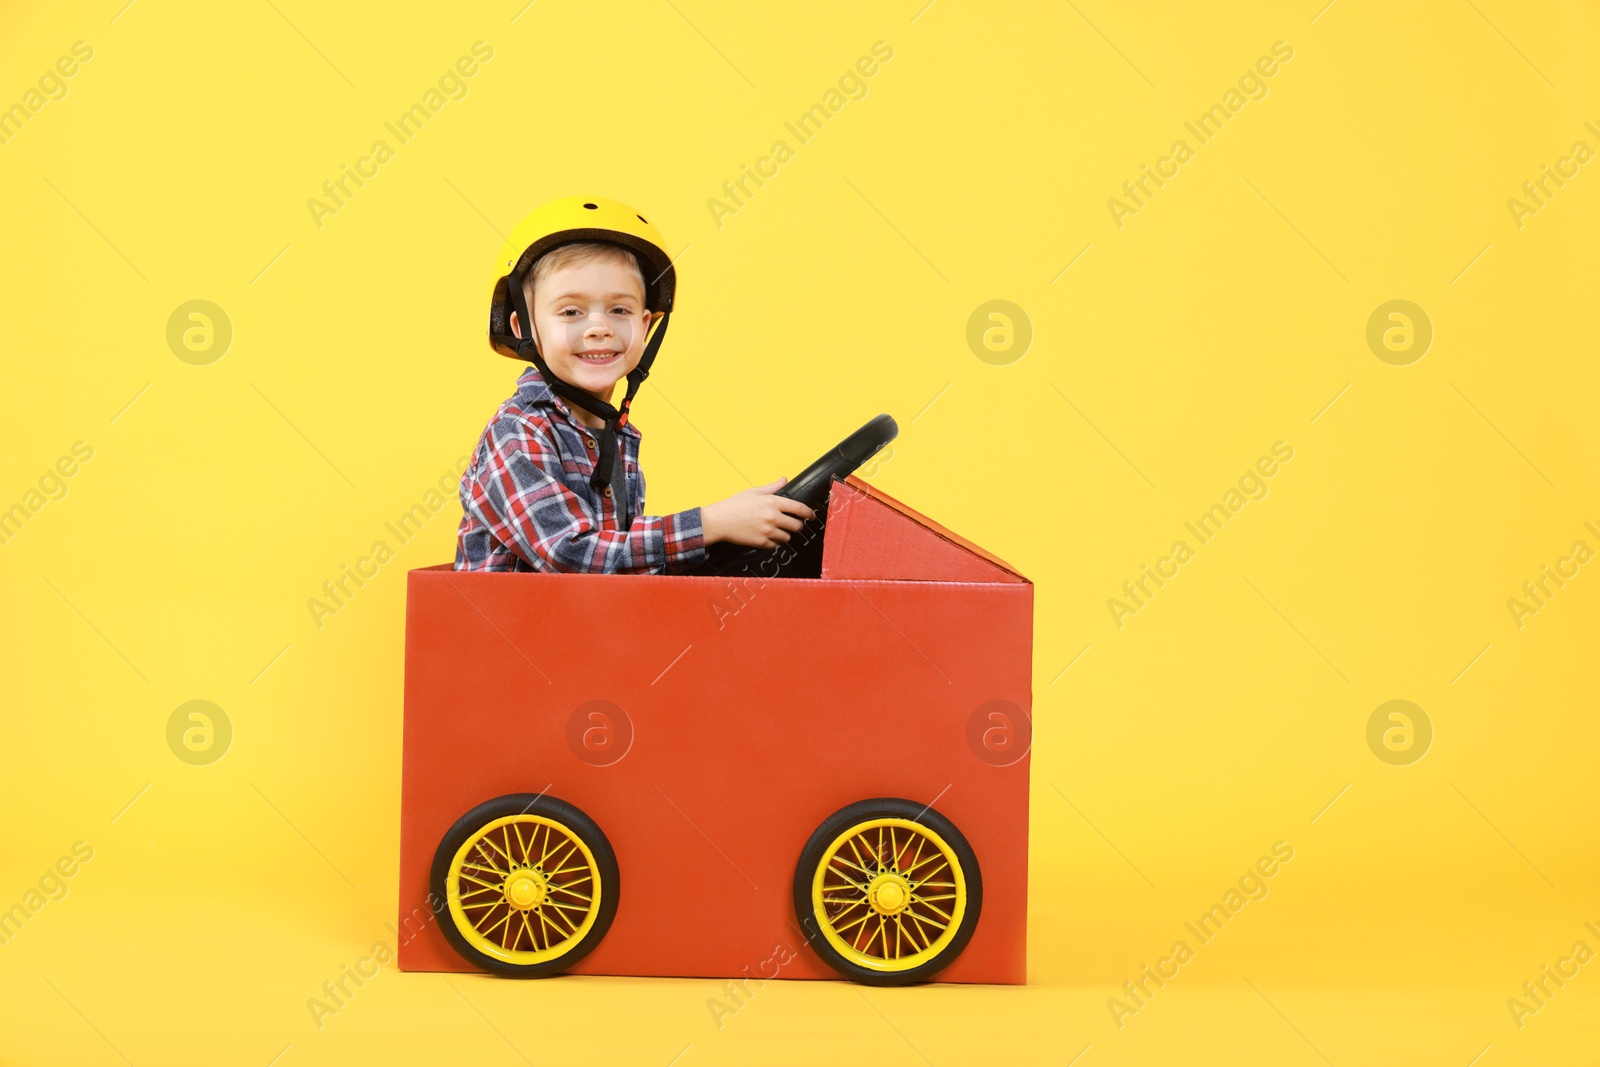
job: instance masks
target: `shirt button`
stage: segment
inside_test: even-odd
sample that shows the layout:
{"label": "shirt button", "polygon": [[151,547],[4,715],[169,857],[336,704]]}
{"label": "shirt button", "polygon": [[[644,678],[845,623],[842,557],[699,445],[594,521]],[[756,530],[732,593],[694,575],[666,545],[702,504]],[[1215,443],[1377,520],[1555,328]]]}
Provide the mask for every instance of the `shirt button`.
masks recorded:
{"label": "shirt button", "polygon": [[613,494],[611,486],[608,485],[603,488],[603,496],[607,498],[611,498]]}
{"label": "shirt button", "polygon": [[596,449],[596,441],[591,437],[585,439],[586,447],[592,451]]}

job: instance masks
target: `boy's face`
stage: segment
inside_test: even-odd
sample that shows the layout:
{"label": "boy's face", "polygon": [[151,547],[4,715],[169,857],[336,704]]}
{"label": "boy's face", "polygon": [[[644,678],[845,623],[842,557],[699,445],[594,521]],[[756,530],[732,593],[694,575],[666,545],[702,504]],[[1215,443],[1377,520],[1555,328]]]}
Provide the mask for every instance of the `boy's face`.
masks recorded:
{"label": "boy's face", "polygon": [[644,307],[644,294],[638,273],[615,259],[595,259],[553,271],[540,281],[529,302],[534,325],[534,337],[547,364],[558,377],[608,402],[615,385],[639,364],[652,315]]}

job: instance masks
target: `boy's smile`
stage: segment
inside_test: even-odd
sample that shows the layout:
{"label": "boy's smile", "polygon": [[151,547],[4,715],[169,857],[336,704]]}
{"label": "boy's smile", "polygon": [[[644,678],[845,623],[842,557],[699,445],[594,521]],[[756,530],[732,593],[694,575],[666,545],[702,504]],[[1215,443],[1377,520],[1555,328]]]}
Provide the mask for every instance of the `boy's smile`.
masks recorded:
{"label": "boy's smile", "polygon": [[[545,361],[555,375],[608,403],[617,383],[639,364],[652,314],[644,308],[644,290],[639,273],[624,262],[609,258],[591,260],[555,270],[540,280],[529,301],[536,342]],[[574,408],[573,414],[586,425],[599,426],[604,422],[587,412]],[[514,314],[510,324],[519,337],[523,334]]]}

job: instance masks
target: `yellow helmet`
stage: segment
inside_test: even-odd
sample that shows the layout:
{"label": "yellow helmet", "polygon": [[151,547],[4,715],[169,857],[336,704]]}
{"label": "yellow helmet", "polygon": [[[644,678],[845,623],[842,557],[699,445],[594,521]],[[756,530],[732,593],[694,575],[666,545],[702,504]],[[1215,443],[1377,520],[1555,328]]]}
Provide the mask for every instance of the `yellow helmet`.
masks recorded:
{"label": "yellow helmet", "polygon": [[[621,202],[599,197],[572,196],[552,201],[534,210],[519,222],[501,248],[495,264],[488,332],[491,346],[502,355],[531,361],[523,345],[510,329],[509,318],[519,302],[520,290],[512,290],[511,279],[522,279],[540,257],[560,245],[578,242],[607,242],[623,246],[637,255],[645,281],[645,305],[657,318],[673,309],[676,290],[675,270],[663,236],[641,213]],[[518,320],[527,320],[524,312]]]}
{"label": "yellow helmet", "polygon": [[[502,355],[534,363],[551,391],[605,421],[600,452],[590,481],[596,491],[608,486],[617,453],[616,428],[626,424],[632,399],[647,375],[665,336],[676,293],[675,269],[663,238],[641,213],[620,202],[599,197],[574,196],[552,201],[531,212],[515,227],[496,260],[488,329],[491,346]],[[607,242],[625,247],[636,255],[644,277],[646,308],[655,313],[641,360],[628,375],[628,388],[620,405],[615,406],[557,377],[542,357],[527,325],[531,321],[521,281],[537,260],[555,247],[576,242]],[[519,339],[511,330],[509,319],[514,310],[528,337]]]}

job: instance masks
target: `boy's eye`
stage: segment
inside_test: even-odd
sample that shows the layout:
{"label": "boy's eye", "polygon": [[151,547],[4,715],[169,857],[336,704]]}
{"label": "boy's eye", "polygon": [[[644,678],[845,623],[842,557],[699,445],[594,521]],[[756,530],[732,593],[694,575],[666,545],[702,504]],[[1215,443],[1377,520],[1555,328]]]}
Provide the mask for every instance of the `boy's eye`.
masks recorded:
{"label": "boy's eye", "polygon": [[612,314],[627,315],[633,314],[631,308],[620,305],[612,309]]}

